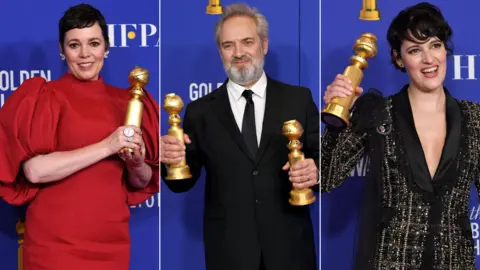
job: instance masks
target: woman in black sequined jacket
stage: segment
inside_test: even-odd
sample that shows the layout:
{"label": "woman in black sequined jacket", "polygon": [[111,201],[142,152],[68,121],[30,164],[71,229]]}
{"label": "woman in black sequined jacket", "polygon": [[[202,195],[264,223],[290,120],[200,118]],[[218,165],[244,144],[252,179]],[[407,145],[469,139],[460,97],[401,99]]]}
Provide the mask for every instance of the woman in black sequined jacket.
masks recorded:
{"label": "woman in black sequined jacket", "polygon": [[[387,34],[394,66],[409,75],[410,82],[396,94],[385,98],[377,91],[373,90],[361,95],[352,106],[351,126],[339,130],[327,125],[322,136],[321,183],[322,191],[329,192],[340,185],[349,175],[359,159],[364,156],[368,156],[370,163],[366,181],[365,198],[360,225],[358,249],[354,268],[359,270],[382,269],[403,269],[407,270],[426,269],[475,270],[473,242],[468,215],[468,205],[471,185],[475,183],[479,191],[480,145],[480,105],[455,99],[443,85],[446,71],[446,60],[451,50],[450,41],[451,29],[438,8],[427,3],[421,3],[401,11],[392,22]],[[327,89],[324,99],[327,104],[332,97],[349,95],[354,92],[348,79],[340,74]],[[355,93],[361,93],[362,89],[356,89]]]}

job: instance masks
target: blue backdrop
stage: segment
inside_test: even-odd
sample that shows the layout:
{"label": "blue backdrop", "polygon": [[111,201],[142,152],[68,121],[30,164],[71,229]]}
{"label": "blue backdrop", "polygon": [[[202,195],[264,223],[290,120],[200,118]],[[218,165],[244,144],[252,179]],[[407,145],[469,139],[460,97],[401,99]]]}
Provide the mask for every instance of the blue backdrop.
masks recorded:
{"label": "blue backdrop", "polygon": [[[214,25],[220,15],[209,15],[204,12],[209,0],[184,0],[180,1],[163,1],[161,9],[162,34],[161,63],[162,77],[161,84],[162,104],[164,94],[173,92],[181,96],[185,104],[203,96],[218,87],[226,78],[214,38]],[[287,83],[309,87],[313,93],[317,104],[319,100],[319,45],[319,1],[301,1],[250,0],[242,2],[255,6],[266,16],[270,26],[269,51],[266,57],[266,72],[272,77]],[[161,269],[190,270],[205,270],[202,238],[204,195],[204,176],[193,189],[184,194],[173,194],[165,185],[161,185],[161,222],[162,226],[161,241]],[[310,207],[315,228],[319,228],[319,206],[318,201]],[[165,134],[169,126],[167,122],[168,114],[161,114],[161,133]],[[235,2],[234,0],[222,0],[221,5],[226,6]],[[318,229],[315,230],[317,240],[319,238]]]}
{"label": "blue backdrop", "polygon": [[[391,21],[403,8],[422,2],[413,0],[393,1],[377,1],[381,16],[381,21],[365,21],[359,20],[359,12],[362,6],[362,0],[345,0],[341,1],[321,1],[321,80],[320,87],[323,95],[327,85],[331,83],[337,73],[343,73],[345,67],[349,65],[349,57],[353,55],[352,48],[356,38],[363,32],[370,32],[376,35],[378,39],[378,55],[373,59],[369,60],[369,66],[365,71],[361,86],[365,89],[372,87],[381,90],[386,96],[395,93],[408,81],[407,75],[396,70],[390,63],[389,47],[386,38],[386,32]],[[352,177],[344,183],[332,193],[323,195],[321,203],[321,245],[322,269],[348,270],[352,268],[352,262],[354,254],[354,235],[357,223],[358,206],[361,200],[364,176],[366,171],[365,160],[361,160],[352,172]],[[472,19],[478,17],[479,2],[475,0],[453,1],[433,0],[429,3],[439,6],[453,29],[454,55],[449,58],[445,84],[453,96],[457,98],[480,102],[480,93],[475,89],[480,86],[478,81],[479,75],[476,69],[476,63],[479,59],[479,46],[480,38]],[[480,269],[480,246],[479,229],[480,211],[476,189],[472,187],[470,206],[470,215],[477,259],[477,269]]]}
{"label": "blue backdrop", "polygon": [[[36,75],[45,77],[49,80],[58,79],[67,69],[59,54],[57,22],[67,8],[82,2],[67,0],[50,0],[47,4],[41,1],[27,0],[17,0],[15,1],[2,1],[2,8],[0,12],[0,22],[4,34],[0,42],[0,101],[2,105],[9,95],[26,79]],[[159,91],[159,1],[138,0],[133,4],[127,0],[116,0],[113,6],[112,1],[92,0],[88,2],[102,11],[107,21],[112,45],[109,56],[105,63],[102,73],[106,82],[124,88],[129,86],[128,77],[129,71],[136,65],[146,68],[150,71],[150,83],[145,87],[158,101]],[[159,195],[154,196],[140,205],[131,208],[131,270],[159,269]],[[15,231],[15,220],[23,213],[22,209],[11,207],[0,200],[0,270],[17,270],[17,235]]]}

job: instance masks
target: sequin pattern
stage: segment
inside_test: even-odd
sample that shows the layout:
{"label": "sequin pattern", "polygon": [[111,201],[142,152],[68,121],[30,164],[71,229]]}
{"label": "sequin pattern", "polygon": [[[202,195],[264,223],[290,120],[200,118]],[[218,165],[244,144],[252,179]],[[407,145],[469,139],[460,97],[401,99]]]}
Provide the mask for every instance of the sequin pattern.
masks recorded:
{"label": "sequin pattern", "polygon": [[329,131],[328,126],[322,136],[321,145],[321,188],[322,192],[329,192],[340,185],[348,176],[360,158],[363,157],[365,140],[367,135],[363,134],[359,135],[353,132],[350,127],[349,127],[338,133]]}
{"label": "sequin pattern", "polygon": [[[427,199],[423,193],[415,191],[409,185],[405,170],[408,166],[404,147],[401,136],[392,124],[381,129],[391,131],[383,135],[384,152],[381,161],[381,176],[383,189],[381,198],[383,207],[391,209],[393,213],[391,217],[381,229],[377,231],[376,248],[374,263],[375,269],[388,269],[409,270],[424,269],[422,264],[425,254],[425,250],[429,236],[433,246],[432,265],[426,267],[433,270],[476,270],[472,236],[468,216],[468,205],[471,186],[474,182],[480,191],[480,184],[478,180],[480,155],[480,105],[466,101],[459,101],[463,117],[462,121],[466,121],[467,132],[461,133],[461,141],[465,146],[457,157],[456,164],[459,174],[454,184],[437,199],[441,206],[439,222],[433,225],[430,218],[433,206],[431,200]],[[365,152],[365,144],[367,140],[368,134],[357,134],[348,128],[338,133],[327,131],[322,135],[321,188],[322,192],[330,192],[344,181]],[[387,99],[386,106],[386,111],[391,119],[392,108],[391,99]]]}

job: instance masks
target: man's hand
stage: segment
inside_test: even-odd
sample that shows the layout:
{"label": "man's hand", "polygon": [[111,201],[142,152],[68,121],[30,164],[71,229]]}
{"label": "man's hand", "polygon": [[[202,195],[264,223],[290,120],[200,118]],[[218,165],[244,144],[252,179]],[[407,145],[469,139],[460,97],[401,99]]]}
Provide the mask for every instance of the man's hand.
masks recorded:
{"label": "man's hand", "polygon": [[[161,147],[160,145],[161,155],[160,162],[168,165],[173,164],[180,162],[185,155],[185,151],[186,147],[176,137],[166,135],[161,137]],[[186,144],[190,144],[191,142],[188,135],[184,133],[184,140]]]}
{"label": "man's hand", "polygon": [[307,188],[315,185],[318,183],[319,175],[318,169],[316,165],[312,159],[306,159],[298,162],[293,166],[291,168],[289,162],[287,162],[282,169],[285,170],[289,170],[290,168],[289,174],[289,179],[292,183],[293,187],[297,189]]}

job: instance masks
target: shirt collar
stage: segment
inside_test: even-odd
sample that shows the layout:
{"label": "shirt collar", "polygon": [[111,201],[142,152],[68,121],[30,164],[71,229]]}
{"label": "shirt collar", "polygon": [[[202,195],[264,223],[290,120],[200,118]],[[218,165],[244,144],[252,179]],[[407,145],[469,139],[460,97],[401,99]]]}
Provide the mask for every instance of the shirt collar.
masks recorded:
{"label": "shirt collar", "polygon": [[[249,88],[254,94],[262,99],[266,98],[265,97],[267,82],[267,78],[265,72],[263,72],[263,73],[259,80],[250,88]],[[238,101],[242,96],[243,91],[247,89],[247,88],[243,86],[236,83],[229,79],[227,83],[227,90],[231,93],[235,100],[236,101]]]}

